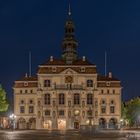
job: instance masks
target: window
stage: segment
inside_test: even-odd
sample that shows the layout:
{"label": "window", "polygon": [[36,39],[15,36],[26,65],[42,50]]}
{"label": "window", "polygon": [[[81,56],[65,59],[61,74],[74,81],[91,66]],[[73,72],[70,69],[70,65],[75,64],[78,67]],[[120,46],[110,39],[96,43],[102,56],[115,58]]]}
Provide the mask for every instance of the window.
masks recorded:
{"label": "window", "polygon": [[105,99],[104,101],[103,99],[101,102],[102,105],[105,105],[106,103]]}
{"label": "window", "polygon": [[110,104],[111,102],[112,106],[114,104],[114,100],[111,100]]}
{"label": "window", "polygon": [[33,106],[29,106],[29,113],[34,113],[34,107]]}
{"label": "window", "polygon": [[64,110],[59,110],[59,114],[60,116],[64,116]]}
{"label": "window", "polygon": [[92,99],[93,101],[93,97],[92,94],[87,94],[87,104],[92,104],[93,103]]}
{"label": "window", "polygon": [[109,90],[107,90],[108,95],[109,94]]}
{"label": "window", "polygon": [[87,80],[87,87],[93,87],[93,80]]}
{"label": "window", "polygon": [[33,104],[33,100],[30,100],[29,103],[32,104]]}
{"label": "window", "polygon": [[113,94],[115,94],[115,90],[113,90]]}
{"label": "window", "polygon": [[24,106],[20,106],[20,113],[22,113],[20,114],[25,113],[25,107]]}
{"label": "window", "polygon": [[25,94],[26,93],[29,91],[25,90]]}
{"label": "window", "polygon": [[50,116],[50,110],[45,110],[45,116]]}
{"label": "window", "polygon": [[104,92],[104,90],[101,90],[101,94],[105,93]]}
{"label": "window", "polygon": [[49,80],[44,80],[44,87],[50,87],[51,85],[51,81]]}
{"label": "window", "polygon": [[106,82],[106,86],[110,86],[110,82]]}
{"label": "window", "polygon": [[81,72],[85,72],[85,67],[81,67]]}
{"label": "window", "polygon": [[24,104],[24,100],[21,100],[21,104]]}
{"label": "window", "polygon": [[33,93],[33,90],[30,90],[30,93]]}
{"label": "window", "polygon": [[102,114],[106,113],[106,107],[102,106],[101,108],[101,112]]}
{"label": "window", "polygon": [[24,82],[24,86],[28,86],[28,82]]}
{"label": "window", "polygon": [[56,72],[56,67],[52,67],[52,72]]}
{"label": "window", "polygon": [[65,98],[63,93],[59,94],[59,104],[65,104]]}
{"label": "window", "polygon": [[77,92],[75,95],[74,93],[74,103],[75,105],[79,105],[80,103],[80,96]]}
{"label": "window", "polygon": [[22,90],[20,90],[20,93],[22,93]]}
{"label": "window", "polygon": [[115,107],[114,106],[110,106],[110,113],[115,113]]}
{"label": "window", "polygon": [[49,105],[50,105],[50,94],[45,94],[44,97],[45,95],[44,100],[44,104]]}

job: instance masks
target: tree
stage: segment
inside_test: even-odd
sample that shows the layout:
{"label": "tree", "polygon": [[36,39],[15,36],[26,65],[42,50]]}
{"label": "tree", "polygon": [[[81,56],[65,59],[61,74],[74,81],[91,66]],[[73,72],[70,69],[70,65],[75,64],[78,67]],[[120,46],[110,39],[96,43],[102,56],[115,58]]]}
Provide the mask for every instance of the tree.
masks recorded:
{"label": "tree", "polygon": [[6,93],[4,89],[3,89],[1,85],[0,86],[0,112],[4,112],[8,110],[8,107],[9,105],[6,98]]}
{"label": "tree", "polygon": [[129,101],[125,102],[122,106],[122,117],[123,119],[128,121],[130,126],[139,126],[140,124],[140,98],[138,97],[133,99],[132,99]]}

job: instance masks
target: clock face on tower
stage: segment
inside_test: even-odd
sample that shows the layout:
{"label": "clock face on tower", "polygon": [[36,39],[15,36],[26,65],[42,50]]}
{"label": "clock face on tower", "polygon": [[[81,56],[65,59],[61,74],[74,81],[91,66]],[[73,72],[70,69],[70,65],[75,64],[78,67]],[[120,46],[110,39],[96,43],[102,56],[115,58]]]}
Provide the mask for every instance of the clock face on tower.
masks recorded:
{"label": "clock face on tower", "polygon": [[65,79],[65,83],[72,83],[73,81],[73,77],[71,76],[66,76]]}

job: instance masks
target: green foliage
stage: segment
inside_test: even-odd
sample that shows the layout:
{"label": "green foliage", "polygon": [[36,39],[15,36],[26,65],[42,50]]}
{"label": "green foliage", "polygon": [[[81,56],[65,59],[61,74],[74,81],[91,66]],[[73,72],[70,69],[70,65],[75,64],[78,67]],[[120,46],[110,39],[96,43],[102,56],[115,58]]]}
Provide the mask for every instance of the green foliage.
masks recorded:
{"label": "green foliage", "polygon": [[138,121],[139,123],[140,119],[139,121],[140,117],[140,98],[138,97],[136,98],[135,98],[123,104],[122,105],[122,118],[128,121],[130,126],[136,125]]}
{"label": "green foliage", "polygon": [[6,93],[4,89],[3,89],[1,85],[0,86],[0,112],[4,112],[8,110],[8,107],[9,105],[6,99]]}

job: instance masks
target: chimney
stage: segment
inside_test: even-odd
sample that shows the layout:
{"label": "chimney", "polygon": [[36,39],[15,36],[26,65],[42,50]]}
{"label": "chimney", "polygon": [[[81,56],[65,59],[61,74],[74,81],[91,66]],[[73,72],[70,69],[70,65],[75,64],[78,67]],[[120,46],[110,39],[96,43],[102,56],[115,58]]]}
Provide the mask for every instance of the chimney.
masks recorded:
{"label": "chimney", "polygon": [[50,56],[50,61],[53,61],[53,56]]}
{"label": "chimney", "polygon": [[108,74],[109,78],[112,78],[112,72],[109,72],[109,76]]}
{"label": "chimney", "polygon": [[86,59],[86,57],[84,55],[82,59],[84,62]]}

